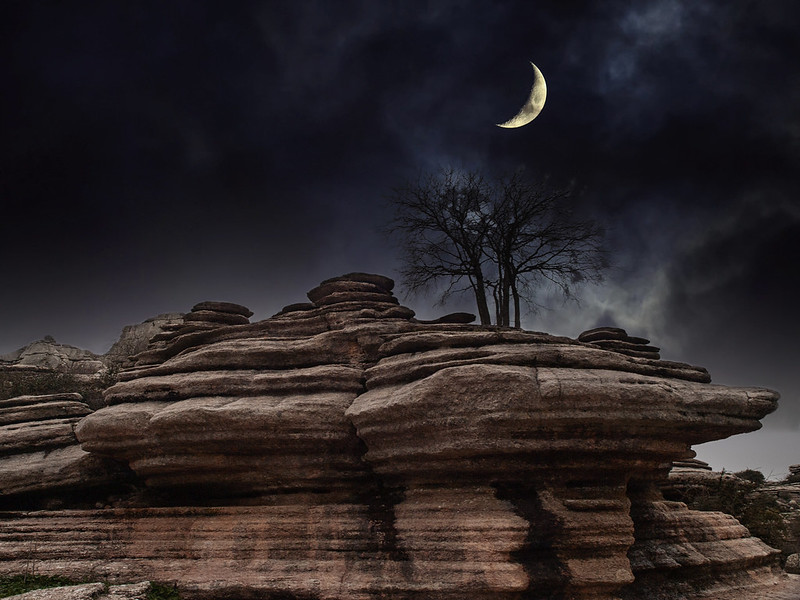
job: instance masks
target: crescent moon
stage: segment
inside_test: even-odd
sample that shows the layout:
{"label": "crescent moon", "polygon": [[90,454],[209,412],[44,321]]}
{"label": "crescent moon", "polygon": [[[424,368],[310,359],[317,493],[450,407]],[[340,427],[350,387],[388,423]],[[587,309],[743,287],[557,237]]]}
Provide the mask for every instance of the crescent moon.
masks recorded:
{"label": "crescent moon", "polygon": [[534,82],[528,99],[517,114],[506,122],[497,125],[498,127],[507,128],[517,128],[525,125],[529,123],[538,116],[545,104],[547,89],[545,80],[541,72],[535,64],[531,62],[534,73]]}

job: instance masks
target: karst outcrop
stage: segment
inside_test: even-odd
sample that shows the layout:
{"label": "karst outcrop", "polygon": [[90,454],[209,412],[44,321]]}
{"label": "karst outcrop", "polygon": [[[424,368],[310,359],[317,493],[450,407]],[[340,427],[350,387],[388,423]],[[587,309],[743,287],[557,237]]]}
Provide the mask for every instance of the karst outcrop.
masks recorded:
{"label": "karst outcrop", "polygon": [[0,508],[14,508],[18,506],[58,506],[77,497],[84,503],[94,494],[105,495],[105,490],[124,480],[125,465],[111,459],[83,451],[75,436],[74,429],[79,420],[92,412],[77,392],[33,396],[22,396],[0,401]]}
{"label": "karst outcrop", "polygon": [[110,368],[115,369],[130,367],[133,363],[132,357],[146,350],[155,336],[185,326],[183,313],[163,313],[139,323],[123,327],[120,335],[105,354],[99,354],[70,345],[57,342],[51,335],[31,343],[13,352],[0,355],[0,368],[6,372],[55,373],[65,373],[85,380],[105,372]]}
{"label": "karst outcrop", "polygon": [[766,480],[760,472],[750,469],[735,473],[713,471],[709,465],[695,459],[675,461],[667,480],[660,485],[665,498],[684,502],[690,507],[708,509],[717,507],[736,514],[752,532],[768,541],[770,545],[780,550],[787,571],[792,568],[788,556],[800,552],[800,473],[800,466],[794,465],[789,467],[790,474],[784,481]]}
{"label": "karst outcrop", "polygon": [[163,313],[135,325],[127,325],[123,328],[119,338],[101,358],[106,366],[117,368],[125,368],[134,365],[132,357],[146,350],[152,338],[170,328],[183,323],[183,313]]}
{"label": "karst outcrop", "polygon": [[674,461],[668,477],[660,486],[663,493],[669,498],[683,500],[699,496],[721,484],[728,484],[734,488],[747,487],[750,483],[741,479],[732,473],[713,471],[711,466],[706,462],[693,458]]}
{"label": "karst outcrop", "polygon": [[[0,573],[19,572],[24,560],[37,562],[37,570],[129,581],[149,580],[176,584],[186,598],[420,599],[535,599],[765,598],[800,587],[780,572],[777,554],[729,516],[688,510],[685,504],[665,500],[660,490],[674,461],[692,456],[690,445],[757,429],[761,418],[776,408],[778,395],[766,389],[713,386],[705,369],[659,359],[658,349],[618,329],[593,330],[576,339],[472,324],[460,313],[434,321],[422,322],[392,294],[393,281],[378,275],[355,273],[325,281],[308,293],[309,302],[291,304],[269,319],[252,323],[247,308],[225,302],[202,302],[153,340],[105,394],[107,406],[82,417],[75,429],[83,451],[129,465],[145,493],[138,500],[97,509],[15,513],[0,519]],[[35,539],[58,540],[57,544],[35,545]]]}
{"label": "karst outcrop", "polygon": [[22,348],[8,354],[0,355],[0,366],[7,368],[48,370],[68,373],[76,375],[93,375],[105,367],[101,356],[90,351],[78,348],[74,346],[59,343],[49,335],[43,339],[33,342]]}

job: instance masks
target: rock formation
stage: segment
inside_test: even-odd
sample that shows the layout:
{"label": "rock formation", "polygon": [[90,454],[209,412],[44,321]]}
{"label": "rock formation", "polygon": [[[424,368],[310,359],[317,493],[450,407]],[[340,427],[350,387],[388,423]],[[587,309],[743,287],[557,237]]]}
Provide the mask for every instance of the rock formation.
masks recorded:
{"label": "rock formation", "polygon": [[134,584],[113,585],[109,586],[100,582],[58,587],[37,590],[9,597],[8,600],[147,600],[151,585],[148,581]]}
{"label": "rock formation", "polygon": [[146,350],[151,338],[162,333],[167,329],[181,323],[184,316],[182,313],[164,313],[148,319],[138,324],[124,326],[119,338],[102,357],[103,362],[108,366],[123,368],[132,366],[134,362],[132,357]]}
{"label": "rock formation", "polygon": [[[659,359],[656,349],[618,329],[582,333],[584,341],[517,330],[471,325],[465,315],[422,323],[392,295],[392,280],[376,275],[357,273],[327,280],[307,294],[310,302],[289,305],[270,319],[250,324],[247,308],[225,303],[202,303],[153,341],[105,395],[108,406],[82,418],[75,430],[85,452],[126,462],[153,495],[141,506],[15,514],[0,520],[0,573],[21,570],[23,549],[41,572],[64,572],[112,579],[175,582],[187,598],[446,599],[593,599],[696,598],[733,592],[747,573],[748,594],[788,589],[797,582],[780,579],[776,553],[725,514],[690,511],[681,503],[665,501],[657,485],[665,480],[673,460],[691,457],[690,445],[757,429],[761,418],[776,408],[777,393],[762,389],[713,386],[705,369]],[[29,547],[36,538],[64,540],[61,544]]]}
{"label": "rock formation", "polygon": [[63,372],[78,375],[92,375],[105,368],[101,356],[73,346],[58,343],[49,335],[42,340],[36,341],[9,354],[0,355],[0,366],[26,368],[36,368],[46,370]]}
{"label": "rock formation", "polygon": [[[87,350],[56,342],[51,336],[31,343],[11,353],[0,355],[0,367],[20,370],[67,373],[80,376],[94,376],[110,367],[117,368],[125,368],[133,365],[132,357],[146,350],[152,338],[169,330],[184,327],[184,313],[164,313],[148,319],[138,324],[125,326],[118,339],[105,354],[99,355]],[[208,314],[216,314],[212,311]]]}
{"label": "rock formation", "polygon": [[656,360],[660,359],[659,348],[647,345],[650,343],[648,339],[629,336],[625,330],[619,328],[607,327],[601,327],[585,331],[579,335],[578,340],[582,342],[590,343],[599,347],[611,350],[630,356],[654,359]]}
{"label": "rock formation", "polygon": [[660,487],[665,496],[670,499],[684,501],[701,495],[706,491],[712,488],[718,487],[721,483],[725,482],[734,487],[749,487],[750,483],[743,480],[731,473],[723,472],[715,472],[706,462],[693,458],[674,461],[667,480],[663,482]]}
{"label": "rock formation", "polygon": [[787,573],[796,574],[800,574],[800,554],[794,553],[788,557],[785,566]]}
{"label": "rock formation", "polygon": [[719,506],[736,513],[755,534],[768,538],[771,545],[781,551],[784,559],[794,553],[800,552],[800,483],[790,466],[790,476],[784,481],[773,481],[748,478],[748,472],[732,473],[713,471],[709,465],[695,459],[674,462],[667,481],[661,483],[660,487],[666,499],[684,502],[691,507],[704,508]]}
{"label": "rock formation", "polygon": [[66,495],[81,494],[85,499],[87,491],[111,485],[121,480],[124,468],[115,461],[88,453],[80,448],[74,433],[75,423],[92,412],[77,392],[35,396],[23,396],[0,401],[0,506],[7,509],[22,505],[40,504],[52,506]]}

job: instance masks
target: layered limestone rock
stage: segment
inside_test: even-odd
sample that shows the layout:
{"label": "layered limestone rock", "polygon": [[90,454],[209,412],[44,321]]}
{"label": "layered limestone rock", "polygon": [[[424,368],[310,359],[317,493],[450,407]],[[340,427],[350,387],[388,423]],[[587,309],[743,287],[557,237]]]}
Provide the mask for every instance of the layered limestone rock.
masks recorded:
{"label": "layered limestone rock", "polygon": [[719,512],[689,510],[684,503],[665,501],[654,485],[640,482],[631,486],[629,494],[632,502],[631,515],[635,524],[635,542],[627,553],[636,578],[634,584],[623,590],[621,596],[626,600],[671,600],[675,598],[756,598],[763,599],[784,597],[791,598],[800,593],[800,581],[785,581],[777,559],[780,553],[749,534],[748,530],[733,517]]}
{"label": "layered limestone rock", "polygon": [[659,348],[647,345],[651,342],[644,338],[629,336],[625,330],[619,328],[607,327],[601,327],[585,331],[578,336],[578,340],[582,342],[586,342],[600,347],[622,353],[627,355],[658,360],[660,357]]}
{"label": "layered limestone rock", "polygon": [[148,319],[138,324],[125,326],[118,339],[102,357],[104,364],[118,368],[126,368],[134,365],[134,356],[146,350],[152,338],[183,322],[184,313],[164,313]]}
{"label": "layered limestone rock", "polygon": [[65,344],[58,343],[51,336],[47,336],[43,339],[34,342],[9,354],[0,355],[0,365],[5,367],[30,368],[68,373],[75,375],[93,375],[105,369],[102,357],[89,351]]}
{"label": "layered limestone rock", "polygon": [[24,547],[40,572],[65,572],[121,580],[174,581],[188,598],[282,597],[328,599],[476,599],[480,600],[649,598],[661,581],[681,581],[687,585],[665,586],[686,598],[735,589],[743,569],[760,585],[777,582],[777,554],[729,519],[710,512],[704,516],[664,500],[658,489],[673,461],[691,456],[691,445],[759,428],[759,419],[776,408],[777,394],[763,389],[713,386],[705,369],[661,360],[648,342],[608,328],[584,334],[585,341],[509,329],[469,325],[470,314],[421,323],[393,296],[391,279],[355,272],[323,282],[307,294],[310,302],[291,304],[269,319],[251,324],[247,308],[227,303],[199,303],[180,323],[159,334],[104,397],[108,406],[82,418],[76,429],[84,451],[125,461],[155,495],[141,508],[18,514],[0,520],[0,573],[20,570]]}
{"label": "layered limestone rock", "polygon": [[[634,525],[627,489],[629,481],[665,473],[674,457],[686,455],[691,443],[750,429],[761,414],[774,408],[775,395],[764,390],[710,387],[704,370],[575,344],[572,340],[522,332],[463,331],[444,334],[413,332],[393,337],[380,348],[381,361],[366,371],[366,392],[358,396],[347,412],[368,449],[365,458],[388,482],[434,495],[452,480],[489,482],[536,529],[539,538],[526,542],[538,550],[519,549],[530,583],[525,592],[576,598],[613,598],[636,575],[627,554],[634,542]],[[398,534],[403,536],[402,521],[397,521]]]}
{"label": "layered limestone rock", "polygon": [[166,348],[176,349],[180,347],[180,343],[176,341],[192,334],[202,333],[215,330],[230,325],[240,325],[249,323],[249,318],[254,313],[245,307],[234,303],[207,301],[195,305],[190,312],[159,326],[160,331],[151,336],[148,346],[129,358],[134,365],[142,365],[157,364],[163,358],[162,351]]}
{"label": "layered limestone rock", "polygon": [[709,490],[716,489],[722,485],[726,485],[748,489],[753,486],[748,482],[743,480],[732,473],[722,472],[715,472],[706,462],[691,458],[682,460],[674,461],[666,481],[661,484],[661,490],[668,499],[677,500],[693,499],[700,496]]}
{"label": "layered limestone rock", "polygon": [[67,493],[74,493],[112,484],[120,475],[120,466],[97,455],[93,455],[81,449],[74,433],[75,423],[92,412],[77,392],[34,396],[23,396],[0,401],[0,505],[6,508],[12,507],[17,503],[26,504],[25,497],[34,496],[52,501]]}
{"label": "layered limestone rock", "polygon": [[[105,398],[110,405],[82,421],[76,430],[85,450],[125,460],[150,487],[167,488],[199,487],[214,495],[257,495],[278,491],[348,488],[366,477],[360,442],[344,412],[363,387],[363,364],[367,358],[361,342],[373,334],[378,317],[406,323],[413,313],[398,306],[385,278],[365,275],[327,281],[308,294],[315,301],[313,309],[286,312],[272,320],[248,326],[249,309],[234,304],[203,302],[184,317],[184,327],[154,339],[156,347],[141,355],[136,369],[122,375],[122,381],[107,391]],[[344,319],[352,320],[352,327],[335,326]]]}

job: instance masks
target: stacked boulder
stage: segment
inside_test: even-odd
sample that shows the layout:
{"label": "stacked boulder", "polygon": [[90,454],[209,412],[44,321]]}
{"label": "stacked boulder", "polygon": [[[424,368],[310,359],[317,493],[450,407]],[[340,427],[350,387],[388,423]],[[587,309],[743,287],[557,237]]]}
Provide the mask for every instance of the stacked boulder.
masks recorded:
{"label": "stacked boulder", "polygon": [[722,483],[735,487],[748,488],[750,484],[731,473],[713,471],[710,465],[700,460],[693,458],[686,458],[679,460],[673,461],[668,477],[660,486],[661,490],[665,497],[671,500],[691,502],[705,494],[708,490],[718,488]]}
{"label": "stacked boulder", "polygon": [[356,273],[325,281],[308,294],[313,303],[284,311],[272,320],[250,325],[248,308],[223,302],[201,302],[184,317],[184,327],[153,338],[153,347],[138,357],[137,367],[121,374],[121,381],[107,391],[105,398],[109,406],[81,422],[77,431],[85,450],[124,459],[151,488],[178,489],[202,488],[208,502],[219,496],[260,496],[281,490],[339,490],[369,476],[361,457],[361,444],[344,412],[363,388],[363,362],[367,359],[359,341],[369,337],[379,318],[392,319],[407,326],[413,312],[400,306],[391,292],[393,281],[382,276]]}
{"label": "stacked boulder", "polygon": [[351,273],[346,275],[325,280],[318,286],[308,292],[309,303],[296,303],[284,307],[275,317],[297,318],[299,313],[307,313],[301,316],[305,319],[324,316],[325,322],[338,327],[357,319],[411,319],[414,315],[414,311],[399,305],[398,299],[391,293],[395,283],[390,278],[379,275],[363,273]]}
{"label": "stacked boulder", "polygon": [[629,336],[624,329],[612,327],[599,327],[582,332],[578,337],[578,341],[588,343],[598,347],[634,357],[644,358],[656,360],[660,359],[659,348],[648,345],[650,341],[644,338]]}
{"label": "stacked boulder", "polygon": [[153,337],[164,332],[169,329],[174,330],[175,326],[182,326],[184,314],[180,313],[163,313],[134,325],[125,325],[118,339],[101,358],[107,366],[119,368],[129,368],[136,362],[132,357],[144,351]]}
{"label": "stacked boulder", "polygon": [[196,304],[189,313],[184,316],[185,327],[192,327],[212,329],[220,326],[229,325],[241,325],[249,323],[249,317],[253,315],[253,312],[244,306],[228,302],[222,302],[207,301]]}
{"label": "stacked boulder", "polygon": [[189,313],[182,315],[182,319],[165,323],[160,326],[161,332],[152,336],[146,349],[132,357],[135,366],[143,366],[160,363],[165,357],[164,350],[187,347],[202,342],[205,333],[229,326],[248,324],[253,312],[246,307],[238,304],[228,302],[206,301],[195,305]]}
{"label": "stacked boulder", "polygon": [[63,495],[111,484],[121,475],[118,465],[81,449],[73,431],[79,420],[93,412],[77,392],[35,396],[22,396],[0,401],[0,504],[12,508],[21,497],[35,495],[40,499],[54,500]]}
{"label": "stacked boulder", "polygon": [[366,274],[353,274],[327,279],[306,294],[315,307],[346,304],[351,307],[356,306],[360,309],[374,306],[379,309],[385,304],[399,305],[398,299],[392,293],[394,282],[385,276]]}

